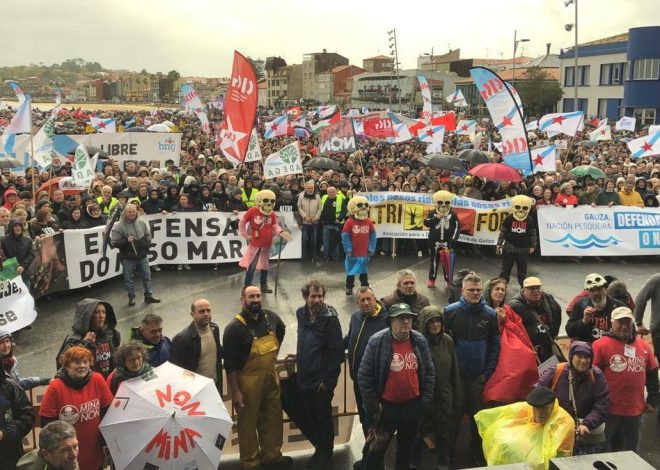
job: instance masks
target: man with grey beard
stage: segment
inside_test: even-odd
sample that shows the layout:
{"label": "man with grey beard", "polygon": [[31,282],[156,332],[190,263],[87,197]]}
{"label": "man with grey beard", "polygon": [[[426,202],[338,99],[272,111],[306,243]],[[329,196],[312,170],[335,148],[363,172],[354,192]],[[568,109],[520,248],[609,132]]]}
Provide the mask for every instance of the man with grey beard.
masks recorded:
{"label": "man with grey beard", "polygon": [[614,309],[624,305],[607,294],[606,287],[607,282],[603,276],[594,272],[586,277],[584,285],[584,289],[588,291],[588,297],[576,304],[572,311],[566,326],[567,335],[574,340],[584,341],[590,343],[600,338],[611,329],[611,314]]}

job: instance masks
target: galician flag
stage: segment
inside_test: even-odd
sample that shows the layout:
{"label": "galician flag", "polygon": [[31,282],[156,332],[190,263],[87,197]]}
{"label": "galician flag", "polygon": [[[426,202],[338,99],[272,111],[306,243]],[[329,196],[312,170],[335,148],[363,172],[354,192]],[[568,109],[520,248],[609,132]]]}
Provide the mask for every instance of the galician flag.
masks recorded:
{"label": "galician flag", "polygon": [[649,128],[648,135],[652,135],[656,133],[660,132],[660,125],[651,125]]}
{"label": "galician flag", "polygon": [[5,83],[7,83],[14,92],[18,100],[18,103],[20,107],[24,102],[26,98],[26,96],[17,82],[13,80],[6,80]]}
{"label": "galician flag", "polygon": [[90,117],[90,124],[97,132],[102,133],[116,133],[116,120],[112,118],[102,118]]}
{"label": "galician flag", "polygon": [[426,151],[427,154],[433,153],[442,152],[442,145],[444,140],[445,126],[441,125],[436,126],[428,126],[418,131],[417,136],[420,141],[428,144]]}
{"label": "galician flag", "polygon": [[551,145],[549,146],[543,147],[531,150],[533,166],[533,173],[546,172],[552,172],[556,171],[556,145]]}
{"label": "galician flag", "polygon": [[539,126],[539,121],[537,120],[536,120],[528,122],[525,126],[527,131],[532,131],[537,130]]}
{"label": "galician flag", "polygon": [[386,114],[389,116],[393,126],[394,137],[388,137],[387,140],[390,143],[395,143],[407,141],[412,139],[413,137],[410,131],[406,122],[400,116],[395,113],[390,112]]}
{"label": "galician flag", "polygon": [[[194,113],[200,121],[203,132],[210,133],[210,126],[207,115],[206,108],[199,97],[191,84],[185,84],[181,86],[181,92],[184,96],[185,108],[190,112]],[[156,113],[152,113],[152,115]]]}
{"label": "galician flag", "polygon": [[272,121],[265,124],[264,138],[269,139],[281,136],[286,136],[288,129],[288,116],[285,114],[278,117]]}
{"label": "galician flag", "polygon": [[616,123],[615,127],[615,131],[627,131],[634,132],[635,130],[636,118],[624,116],[619,120]]}
{"label": "galician flag", "polygon": [[456,132],[455,130],[456,135],[470,135],[476,133],[476,120],[460,120],[457,125]]}
{"label": "galician flag", "polygon": [[27,95],[9,124],[6,127],[1,139],[0,146],[0,151],[7,155],[17,154],[22,153],[14,149],[16,134],[31,133],[32,129],[31,102],[31,97]]}
{"label": "galician flag", "polygon": [[554,113],[543,116],[539,121],[539,130],[548,133],[552,132],[556,135],[560,133],[573,137],[577,132],[583,123],[583,117],[584,113],[581,111],[574,111],[576,112],[562,113]]}
{"label": "galician flag", "polygon": [[631,153],[632,158],[648,157],[649,156],[660,155],[660,132],[655,132],[654,134],[629,141],[627,145]]}
{"label": "galician flag", "polygon": [[594,142],[601,141],[612,140],[611,134],[611,130],[610,126],[605,125],[605,126],[600,127],[593,131],[594,132],[589,133],[589,137],[590,141]]}
{"label": "galician flag", "polygon": [[457,89],[454,93],[451,94],[446,97],[446,101],[456,107],[465,107],[467,106],[467,102],[461,90]]}

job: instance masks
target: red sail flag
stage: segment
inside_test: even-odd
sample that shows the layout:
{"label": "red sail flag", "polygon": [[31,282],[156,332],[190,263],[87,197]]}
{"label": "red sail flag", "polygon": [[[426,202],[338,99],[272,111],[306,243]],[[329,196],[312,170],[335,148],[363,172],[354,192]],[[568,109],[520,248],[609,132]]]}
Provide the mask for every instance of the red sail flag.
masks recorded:
{"label": "red sail flag", "polygon": [[376,138],[381,138],[394,137],[395,135],[391,119],[390,118],[373,117],[363,120],[363,124],[364,134],[369,137]]}
{"label": "red sail flag", "polygon": [[446,131],[456,131],[456,121],[454,112],[449,112],[441,116],[431,118],[430,122],[431,126],[444,125]]}
{"label": "red sail flag", "polygon": [[225,156],[241,163],[243,162],[248,148],[250,136],[254,125],[258,99],[258,91],[256,75],[249,61],[239,52],[235,51],[232,73],[225,100],[225,123],[219,137],[220,147]]}

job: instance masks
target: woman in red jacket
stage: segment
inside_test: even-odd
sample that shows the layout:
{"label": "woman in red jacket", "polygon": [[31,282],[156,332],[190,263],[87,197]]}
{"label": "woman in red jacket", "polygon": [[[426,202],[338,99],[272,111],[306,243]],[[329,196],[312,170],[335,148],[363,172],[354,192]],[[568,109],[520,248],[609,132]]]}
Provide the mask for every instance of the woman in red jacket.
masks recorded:
{"label": "woman in red jacket", "polygon": [[572,185],[567,182],[561,185],[559,194],[556,196],[554,204],[560,206],[566,207],[567,206],[573,206],[578,205],[578,198],[574,194]]}

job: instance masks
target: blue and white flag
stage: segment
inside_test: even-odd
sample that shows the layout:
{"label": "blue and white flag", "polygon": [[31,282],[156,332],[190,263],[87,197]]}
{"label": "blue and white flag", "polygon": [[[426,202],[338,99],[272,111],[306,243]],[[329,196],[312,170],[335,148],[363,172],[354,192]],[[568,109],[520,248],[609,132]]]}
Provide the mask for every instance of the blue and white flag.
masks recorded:
{"label": "blue and white flag", "polygon": [[660,125],[651,125],[650,127],[649,125],[648,135],[652,135],[656,133],[660,132]]}
{"label": "blue and white flag", "polygon": [[611,130],[610,126],[605,125],[598,128],[589,134],[589,140],[593,142],[601,141],[612,140],[611,134]]}
{"label": "blue and white flag", "polygon": [[58,107],[61,105],[62,95],[62,89],[58,87],[56,87],[54,93],[55,91],[55,106]]}
{"label": "blue and white flag", "polygon": [[636,118],[632,117],[624,116],[619,120],[617,121],[615,127],[615,131],[621,131],[623,130],[633,132],[635,131]]}
{"label": "blue and white flag", "polygon": [[102,133],[116,133],[116,120],[113,118],[104,118],[90,117],[90,124],[97,132]]}
{"label": "blue and white flag", "polygon": [[127,129],[135,125],[136,121],[136,119],[137,118],[133,117],[132,118],[124,122],[124,129]]}
{"label": "blue and white flag", "polygon": [[[402,116],[395,113],[389,112],[387,113],[392,123],[394,133],[394,137],[388,137],[387,140],[390,143],[397,143],[406,141],[411,140],[413,136],[409,129],[408,124]],[[409,120],[413,122],[415,121]]]}
{"label": "blue and white flag", "polygon": [[423,102],[423,107],[421,115],[421,119],[430,120],[433,115],[432,107],[431,94],[430,87],[425,77],[421,75],[417,77],[420,87],[421,94]]}
{"label": "blue and white flag", "polygon": [[465,107],[468,105],[462,92],[460,89],[456,89],[456,91],[446,97],[446,101],[456,107]]}
{"label": "blue and white flag", "polygon": [[583,125],[583,119],[584,115],[583,111],[574,111],[576,112],[560,113],[554,113],[543,116],[539,121],[539,130],[544,132],[553,133],[554,136],[562,133],[569,136],[574,137]]}
{"label": "blue and white flag", "polygon": [[[203,132],[207,133],[211,133],[207,112],[195,90],[192,85],[188,84],[181,85],[181,92],[184,96],[185,108],[196,115],[200,121]],[[155,113],[152,109],[152,115],[156,115],[157,109]]]}
{"label": "blue and white flag", "polygon": [[6,127],[4,132],[0,140],[0,152],[8,156],[22,154],[22,149],[20,150],[15,148],[16,138],[16,134],[31,134],[32,128],[31,103],[31,99],[29,95],[26,95],[24,100],[18,109],[11,121]]}
{"label": "blue and white flag", "polygon": [[529,131],[533,131],[537,129],[538,129],[538,120],[533,120],[535,121],[531,121],[526,124],[526,130]]}
{"label": "blue and white flag", "polygon": [[15,94],[18,100],[18,105],[21,106],[24,102],[26,98],[26,97],[24,93],[21,88],[16,81],[12,80],[6,80],[5,83],[6,83],[11,87]]}
{"label": "blue and white flag", "polygon": [[273,121],[265,123],[265,127],[264,138],[269,139],[281,136],[286,136],[288,128],[288,116],[285,114],[274,119]]}
{"label": "blue and white flag", "polygon": [[455,133],[458,135],[471,135],[476,133],[476,120],[460,120],[457,125]]}
{"label": "blue and white flag", "polygon": [[660,132],[655,132],[654,134],[629,141],[627,145],[631,153],[631,157],[635,159],[642,157],[654,156],[655,155],[660,155]]}
{"label": "blue and white flag", "polygon": [[556,152],[557,148],[554,144],[549,146],[531,150],[532,159],[534,166],[533,173],[545,172],[552,172],[556,171]]}
{"label": "blue and white flag", "polygon": [[423,128],[418,131],[417,136],[420,141],[428,144],[426,151],[427,154],[434,153],[442,153],[442,145],[444,140],[445,126],[443,125],[438,125],[436,126],[428,126]]}

